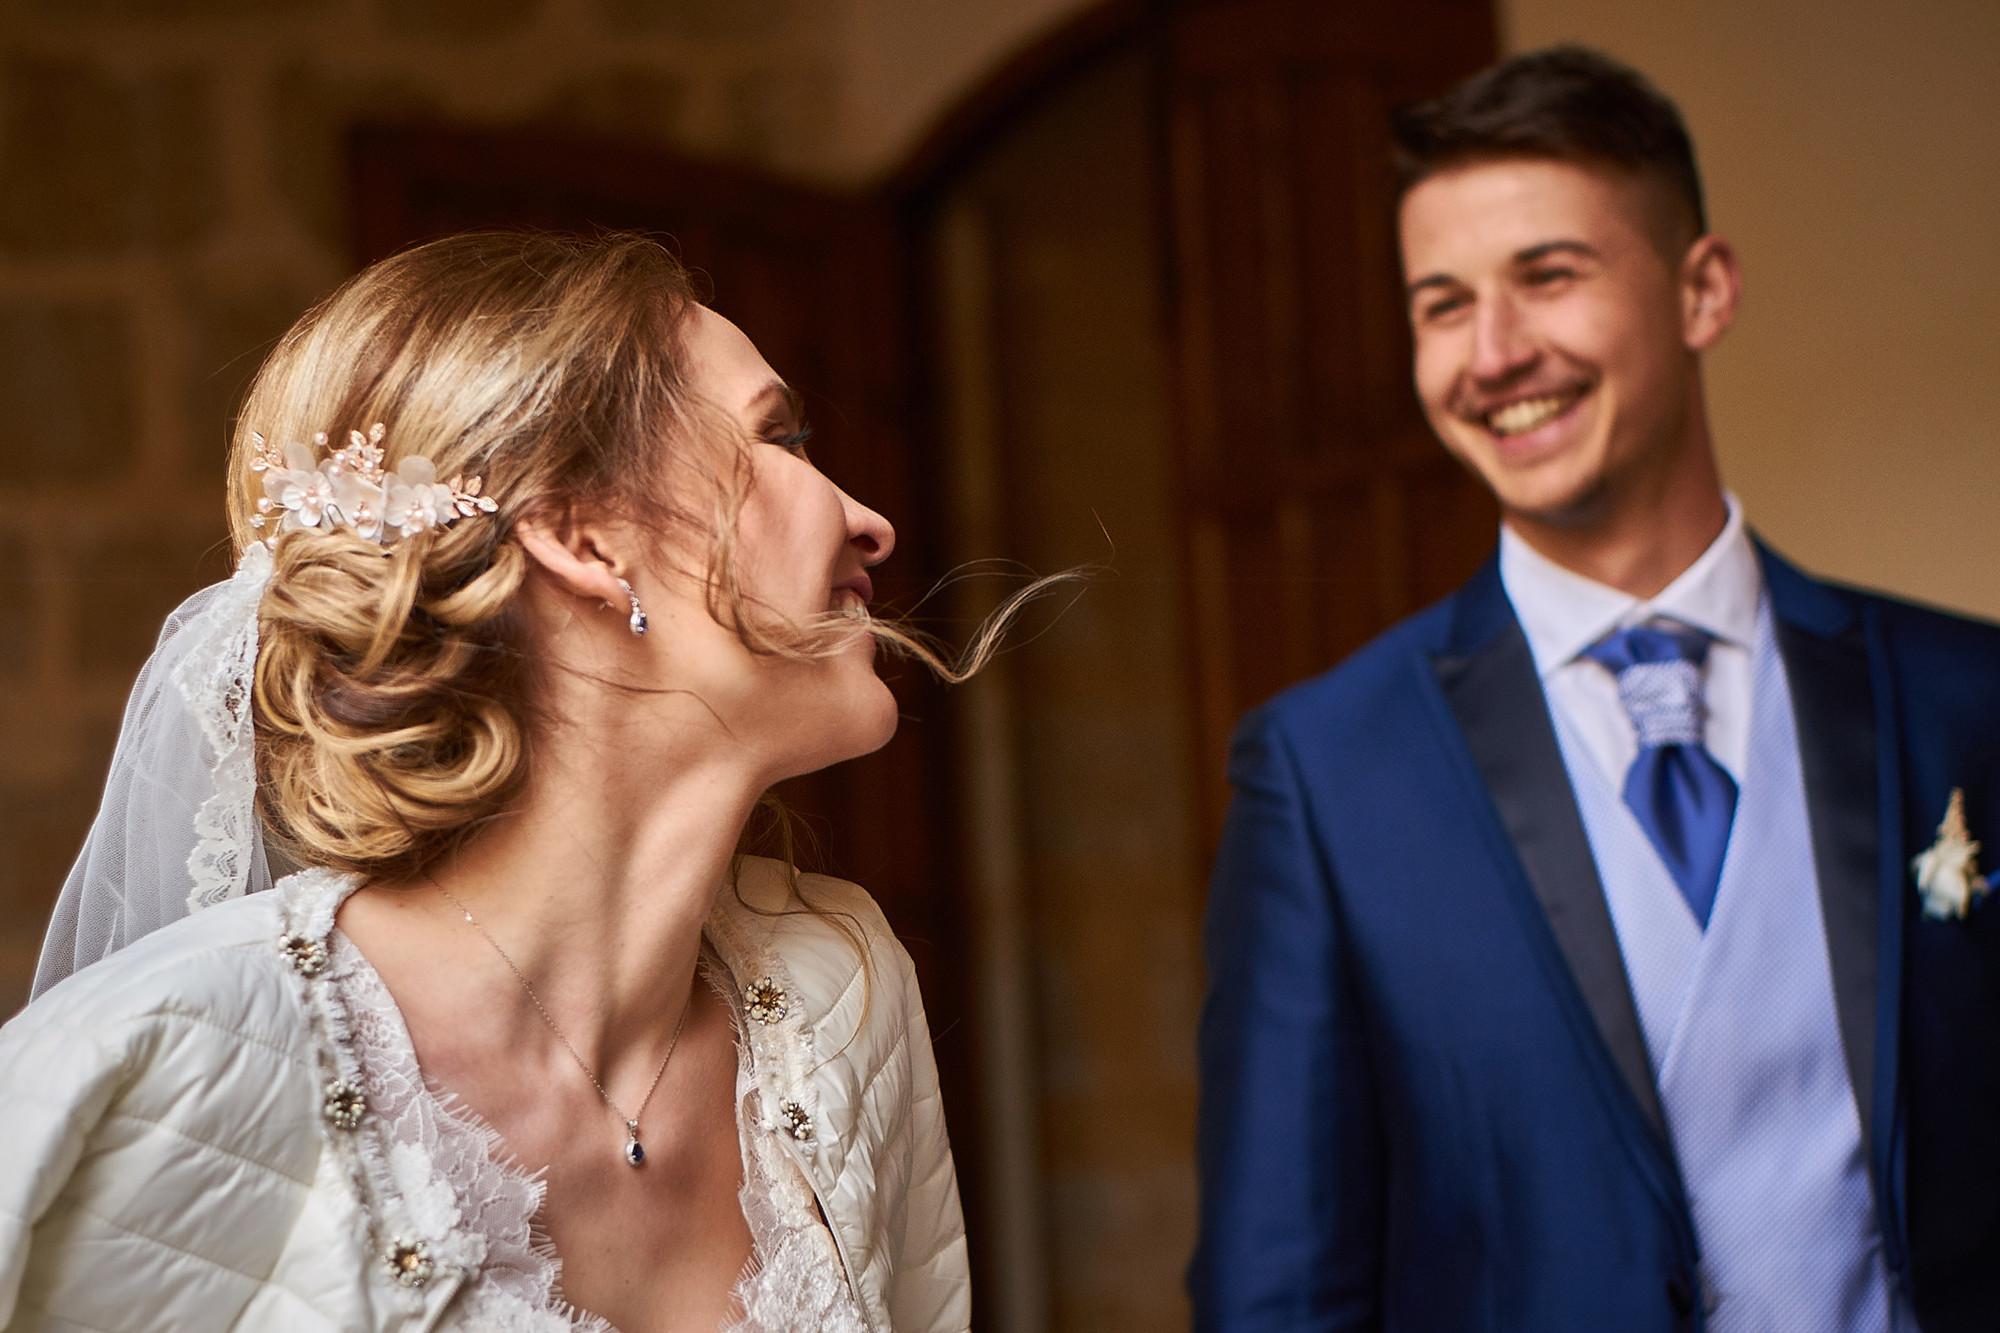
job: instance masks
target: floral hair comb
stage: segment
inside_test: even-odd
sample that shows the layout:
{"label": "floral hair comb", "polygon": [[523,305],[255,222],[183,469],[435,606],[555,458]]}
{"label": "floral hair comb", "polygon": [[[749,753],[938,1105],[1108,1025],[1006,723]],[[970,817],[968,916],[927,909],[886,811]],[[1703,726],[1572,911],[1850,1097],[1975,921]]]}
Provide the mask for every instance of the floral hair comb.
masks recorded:
{"label": "floral hair comb", "polygon": [[365,437],[358,429],[349,432],[347,445],[319,458],[329,441],[326,432],[315,434],[311,447],[297,443],[278,448],[254,431],[251,472],[265,474],[264,496],[259,499],[250,525],[259,529],[280,516],[282,532],[303,528],[344,529],[383,545],[480,513],[494,513],[496,501],[480,494],[481,478],[456,476],[440,484],[432,461],[416,454],[401,459],[392,472],[382,468],[384,426],[377,422]]}

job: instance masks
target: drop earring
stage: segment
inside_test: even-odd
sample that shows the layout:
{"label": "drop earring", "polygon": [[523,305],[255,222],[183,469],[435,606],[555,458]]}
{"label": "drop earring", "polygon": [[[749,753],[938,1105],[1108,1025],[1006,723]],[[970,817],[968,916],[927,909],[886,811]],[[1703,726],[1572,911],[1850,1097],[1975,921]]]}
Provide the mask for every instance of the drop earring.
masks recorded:
{"label": "drop earring", "polygon": [[623,578],[616,580],[628,599],[630,607],[629,629],[634,636],[642,636],[647,633],[649,625],[648,618],[630,584]]}

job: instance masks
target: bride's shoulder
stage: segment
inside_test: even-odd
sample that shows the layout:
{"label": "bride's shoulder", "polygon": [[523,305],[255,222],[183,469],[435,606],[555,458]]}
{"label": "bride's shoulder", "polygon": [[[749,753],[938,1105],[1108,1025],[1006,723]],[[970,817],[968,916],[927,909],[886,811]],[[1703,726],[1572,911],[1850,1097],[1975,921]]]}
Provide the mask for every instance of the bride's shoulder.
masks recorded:
{"label": "bride's shoulder", "polygon": [[813,930],[811,919],[817,917],[824,928],[843,918],[870,936],[893,940],[893,933],[879,906],[863,887],[843,879],[797,870],[776,859],[754,856],[739,857],[733,881],[723,898],[734,898],[736,907],[769,920],[802,915],[809,919],[799,924],[808,931]]}
{"label": "bride's shoulder", "polygon": [[733,883],[725,888],[709,929],[742,985],[763,977],[789,973],[805,999],[832,1002],[853,990],[861,977],[879,994],[883,988],[900,995],[907,987],[914,999],[914,973],[908,956],[875,900],[859,885],[829,876],[797,871],[779,860],[740,857]]}
{"label": "bride's shoulder", "polygon": [[[144,1196],[146,1225],[162,1224],[171,1210],[230,1195],[219,1217],[251,1219],[291,1208],[315,1173],[321,1110],[315,1032],[296,967],[282,937],[286,904],[269,889],[204,909],[131,943],[47,990],[0,1031],[0,1209],[33,1219],[60,1193],[72,1199],[77,1216],[125,1219],[131,1199]],[[195,1243],[196,1267],[248,1265],[240,1236],[208,1228]],[[80,1236],[131,1238],[109,1222]]]}
{"label": "bride's shoulder", "polygon": [[286,944],[304,904],[337,892],[339,885],[326,885],[309,871],[270,889],[207,907],[146,935],[63,980],[34,1001],[7,1025],[10,1030],[53,1028],[106,1035],[121,1031],[134,1034],[159,1023],[192,1023],[286,1044],[300,1021],[295,980],[300,946]]}

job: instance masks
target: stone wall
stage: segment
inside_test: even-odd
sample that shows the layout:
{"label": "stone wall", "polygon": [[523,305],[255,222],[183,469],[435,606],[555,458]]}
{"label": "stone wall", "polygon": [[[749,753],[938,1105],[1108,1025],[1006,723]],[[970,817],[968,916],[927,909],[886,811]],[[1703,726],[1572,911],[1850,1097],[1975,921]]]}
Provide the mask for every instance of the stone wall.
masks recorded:
{"label": "stone wall", "polygon": [[651,141],[800,176],[837,176],[857,159],[839,143],[843,5],[804,0],[11,0],[0,12],[0,1014],[22,998],[47,910],[89,823],[128,687],[167,610],[194,588],[227,572],[219,470],[231,411],[266,348],[308,304],[349,272],[344,132],[363,119],[438,117],[461,123],[541,123]]}

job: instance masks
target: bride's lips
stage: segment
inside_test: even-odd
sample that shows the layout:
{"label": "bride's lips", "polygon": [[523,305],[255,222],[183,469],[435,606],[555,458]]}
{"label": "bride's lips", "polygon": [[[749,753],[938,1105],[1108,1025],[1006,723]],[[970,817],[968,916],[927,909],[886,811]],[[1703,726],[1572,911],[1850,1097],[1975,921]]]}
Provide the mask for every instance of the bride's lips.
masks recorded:
{"label": "bride's lips", "polygon": [[856,619],[866,619],[867,607],[873,596],[872,581],[863,572],[834,586],[830,599],[830,610],[834,613]]}

